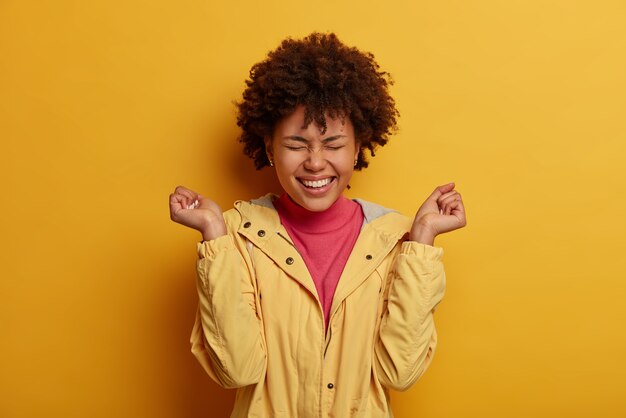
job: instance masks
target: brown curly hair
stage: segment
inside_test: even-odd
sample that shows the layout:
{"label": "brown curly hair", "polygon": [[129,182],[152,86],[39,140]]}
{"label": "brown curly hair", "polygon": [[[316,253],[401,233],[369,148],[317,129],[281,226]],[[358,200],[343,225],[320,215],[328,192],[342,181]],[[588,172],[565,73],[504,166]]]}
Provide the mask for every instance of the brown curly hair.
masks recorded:
{"label": "brown curly hair", "polygon": [[355,136],[360,145],[359,155],[355,169],[359,170],[368,166],[363,150],[368,149],[373,157],[376,146],[384,146],[397,126],[396,118],[400,115],[387,88],[394,83],[389,74],[381,71],[372,54],[344,45],[334,33],[325,34],[315,32],[300,40],[286,38],[276,50],[269,52],[267,58],[252,67],[242,101],[236,104],[238,111],[237,124],[243,131],[239,141],[244,144],[244,153],[254,160],[256,168],[260,169],[270,164],[265,149],[264,138],[272,136],[275,125],[280,119],[290,114],[300,105],[305,106],[305,127],[314,122],[326,132],[325,114],[334,119],[348,117],[354,126]]}

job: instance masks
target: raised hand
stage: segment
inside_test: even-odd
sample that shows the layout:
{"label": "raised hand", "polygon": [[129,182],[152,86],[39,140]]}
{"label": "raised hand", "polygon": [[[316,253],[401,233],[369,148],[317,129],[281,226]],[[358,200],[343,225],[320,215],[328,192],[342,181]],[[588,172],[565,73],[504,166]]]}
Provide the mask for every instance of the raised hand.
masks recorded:
{"label": "raised hand", "polygon": [[197,230],[201,232],[204,240],[212,240],[227,233],[225,222],[220,207],[214,202],[185,187],[178,186],[175,190],[169,197],[170,218],[175,222]]}
{"label": "raised hand", "polygon": [[432,245],[436,236],[443,233],[448,232],[464,227],[466,224],[466,217],[462,199],[458,191],[454,190],[455,183],[449,183],[445,185],[438,186],[422,205],[417,212],[410,234],[410,240]]}

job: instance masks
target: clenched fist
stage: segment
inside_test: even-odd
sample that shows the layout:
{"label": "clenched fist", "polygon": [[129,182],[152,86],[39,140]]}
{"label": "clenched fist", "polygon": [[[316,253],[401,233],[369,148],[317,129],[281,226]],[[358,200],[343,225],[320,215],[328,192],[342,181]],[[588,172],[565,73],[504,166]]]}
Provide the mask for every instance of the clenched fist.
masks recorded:
{"label": "clenched fist", "polygon": [[464,227],[466,224],[466,217],[462,199],[458,191],[454,190],[455,184],[450,182],[449,184],[438,186],[422,205],[417,212],[410,234],[410,240],[432,245],[436,236],[440,234]]}
{"label": "clenched fist", "polygon": [[227,233],[225,222],[220,207],[214,202],[185,187],[178,186],[173,193],[169,195],[170,218],[175,222],[200,231],[205,241],[212,240]]}

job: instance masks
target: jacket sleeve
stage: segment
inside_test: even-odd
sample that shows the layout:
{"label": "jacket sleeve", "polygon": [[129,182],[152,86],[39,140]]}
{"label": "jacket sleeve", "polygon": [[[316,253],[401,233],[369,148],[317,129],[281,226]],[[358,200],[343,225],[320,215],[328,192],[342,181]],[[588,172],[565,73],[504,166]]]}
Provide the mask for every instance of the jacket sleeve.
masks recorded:
{"label": "jacket sleeve", "polygon": [[436,345],[437,339],[433,315],[435,308],[443,297],[445,289],[445,275],[442,262],[443,249],[415,242],[407,241],[401,244],[400,250],[392,264],[385,291],[386,304],[383,303],[383,309],[378,338],[374,348],[374,365],[378,378],[382,385],[400,391],[408,389],[423,373],[431,363]]}
{"label": "jacket sleeve", "polygon": [[245,244],[235,241],[238,239],[229,234],[216,239],[197,244],[200,258],[197,263],[199,305],[191,337],[192,351],[212,379],[222,386],[228,388],[242,387],[259,382],[264,372],[266,359],[260,318],[252,270]]}

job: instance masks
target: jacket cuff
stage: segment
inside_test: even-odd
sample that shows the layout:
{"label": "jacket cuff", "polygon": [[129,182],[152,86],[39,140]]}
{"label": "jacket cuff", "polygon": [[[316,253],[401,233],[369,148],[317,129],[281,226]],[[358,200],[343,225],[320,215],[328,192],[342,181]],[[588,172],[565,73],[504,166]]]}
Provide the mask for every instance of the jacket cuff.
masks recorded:
{"label": "jacket cuff", "polygon": [[402,243],[400,254],[411,255],[416,255],[424,258],[429,260],[438,261],[442,260],[443,254],[443,248],[439,247],[436,247],[421,243],[413,241],[406,241]]}
{"label": "jacket cuff", "polygon": [[224,235],[212,240],[199,242],[197,245],[197,253],[200,258],[208,258],[213,256],[217,253],[224,250],[235,249],[234,241],[231,235]]}

